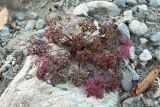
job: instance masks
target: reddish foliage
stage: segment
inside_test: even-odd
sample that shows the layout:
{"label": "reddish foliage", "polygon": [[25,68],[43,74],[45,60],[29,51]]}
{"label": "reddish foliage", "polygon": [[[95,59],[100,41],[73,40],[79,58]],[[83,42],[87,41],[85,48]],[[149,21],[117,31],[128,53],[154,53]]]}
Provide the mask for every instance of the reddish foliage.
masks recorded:
{"label": "reddish foliage", "polygon": [[152,82],[149,88],[149,90],[153,92],[154,94],[158,89],[159,87],[158,82]]}
{"label": "reddish foliage", "polygon": [[45,33],[45,37],[46,37],[49,43],[59,43],[60,41],[60,37],[61,39],[63,34],[62,33],[62,26],[58,25],[57,22],[59,20],[61,20],[61,17],[57,16],[59,17],[56,17],[48,21],[47,24],[49,28]]}
{"label": "reddish foliage", "polygon": [[133,42],[129,39],[125,38],[127,37],[122,36],[122,38],[121,42],[119,46],[119,52],[120,54],[123,58],[128,59],[129,57],[129,51],[131,46],[133,46]]}
{"label": "reddish foliage", "polygon": [[[114,71],[117,71],[118,66],[120,59],[118,55],[118,50],[122,57],[127,58],[129,53],[129,48],[133,45],[132,41],[127,39],[123,37],[122,38],[121,42],[119,42],[120,36],[118,35],[118,31],[117,27],[114,23],[110,23],[106,22],[106,23],[100,25],[100,27],[99,34],[92,35],[94,31],[98,30],[94,24],[94,19],[88,17],[78,25],[82,27],[82,32],[76,35],[71,34],[60,22],[62,19],[61,17],[57,17],[52,19],[47,22],[48,26],[48,30],[45,32],[45,36],[47,39],[49,43],[54,43],[64,48],[68,49],[69,54],[67,55],[71,56],[66,58],[64,54],[57,54],[59,55],[53,57],[53,61],[50,56],[45,56],[47,51],[48,52],[46,47],[49,47],[44,43],[40,44],[32,43],[37,45],[32,47],[38,47],[38,49],[36,48],[31,49],[29,48],[32,54],[37,54],[42,58],[38,58],[35,63],[38,67],[37,76],[40,79],[44,79],[46,73],[49,74],[50,79],[53,86],[67,79],[71,80],[74,84],[78,86],[80,85],[85,81],[83,85],[87,93],[87,96],[95,96],[98,98],[102,98],[105,91],[111,89],[115,89],[119,86],[117,75],[117,74],[113,74],[107,71],[110,69],[115,73]],[[72,74],[68,73],[67,75],[64,69],[69,65],[70,60],[79,62],[78,63],[79,69],[75,70]],[[97,74],[97,73],[98,72],[94,70],[99,70],[106,73],[103,73]],[[88,77],[89,73],[91,75],[95,75],[96,72],[96,76]],[[81,72],[80,69],[81,69],[87,72]],[[91,35],[87,35],[88,33],[89,31]],[[67,33],[63,32],[65,31],[69,32]],[[86,38],[86,35],[89,37]],[[41,49],[42,46],[42,51]]]}
{"label": "reddish foliage", "polygon": [[96,27],[94,24],[94,19],[90,17],[87,17],[85,20],[80,23],[79,24],[80,27],[81,25],[83,32],[89,31],[92,32],[98,29]]}
{"label": "reddish foliage", "polygon": [[100,73],[102,74],[98,74],[94,77],[89,77],[85,82],[83,86],[87,93],[87,97],[94,96],[97,98],[103,98],[103,95],[106,90],[113,89],[117,89],[119,87],[119,83],[117,82],[116,81],[116,80],[112,78],[114,76],[110,75],[106,75],[105,73]]}
{"label": "reddish foliage", "polygon": [[32,41],[31,39],[28,47],[28,50],[30,55],[36,55],[41,56],[45,55],[48,51],[48,45],[45,43],[46,42],[38,39],[32,39]]}
{"label": "reddish foliage", "polygon": [[72,73],[70,74],[69,79],[77,86],[81,86],[84,82],[88,76],[89,73],[83,71],[83,72],[78,69],[74,69]]}
{"label": "reddish foliage", "polygon": [[94,57],[93,62],[100,67],[108,69],[111,68],[116,67],[114,66],[118,63],[115,63],[118,61],[118,57],[113,53],[109,54],[103,53],[98,54],[94,55]]}
{"label": "reddish foliage", "polygon": [[72,37],[72,41],[70,41],[70,48],[69,46],[70,50],[71,55],[75,56],[77,51],[81,51],[84,46],[84,39],[80,33],[79,35],[75,35]]}
{"label": "reddish foliage", "polygon": [[40,58],[36,59],[35,64],[38,68],[37,73],[37,78],[41,80],[42,78],[43,80],[47,72],[50,72],[54,70],[53,61],[51,57],[52,56],[45,56],[43,57],[38,57]]}

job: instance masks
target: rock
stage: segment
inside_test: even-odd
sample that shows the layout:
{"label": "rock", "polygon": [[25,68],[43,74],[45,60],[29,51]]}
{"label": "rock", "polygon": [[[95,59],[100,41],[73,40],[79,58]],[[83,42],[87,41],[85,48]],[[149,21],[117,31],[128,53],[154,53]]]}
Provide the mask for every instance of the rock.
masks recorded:
{"label": "rock", "polygon": [[23,49],[23,54],[24,56],[28,56],[28,54],[29,54],[27,49]]}
{"label": "rock", "polygon": [[160,0],[156,0],[157,2],[158,7],[160,7]]}
{"label": "rock", "polygon": [[124,91],[128,92],[131,91],[132,85],[132,73],[126,69],[127,70],[123,70],[122,74],[122,78],[123,78],[121,81],[121,85]]}
{"label": "rock", "polygon": [[136,59],[135,58],[135,48],[132,46],[130,49],[129,54],[129,58],[132,60]]}
{"label": "rock", "polygon": [[129,40],[130,38],[130,34],[129,29],[127,25],[123,23],[120,23],[118,26],[118,28],[124,36],[128,38]]}
{"label": "rock", "polygon": [[137,0],[138,4],[147,4],[147,0]]}
{"label": "rock", "polygon": [[150,40],[153,42],[160,42],[160,32],[156,32],[158,33],[151,35]]}
{"label": "rock", "polygon": [[142,20],[146,20],[146,16],[147,12],[143,10],[138,8],[138,6],[134,6],[132,9],[134,14],[134,18],[135,17],[142,21]]}
{"label": "rock", "polygon": [[142,46],[145,46],[148,41],[146,38],[140,38],[140,42]]}
{"label": "rock", "polygon": [[3,66],[8,69],[12,67],[12,65],[8,63],[4,64]]}
{"label": "rock", "polygon": [[143,107],[141,105],[142,103],[140,99],[141,97],[141,95],[134,97],[130,97],[126,99],[122,102],[122,107]]}
{"label": "rock", "polygon": [[160,63],[160,50],[156,50],[155,55],[155,56],[158,62],[159,61]]}
{"label": "rock", "polygon": [[135,0],[126,0],[126,2],[129,6],[133,6],[137,4],[137,1]]}
{"label": "rock", "polygon": [[149,0],[149,5],[154,8],[157,8],[158,4],[157,5],[157,0]]}
{"label": "rock", "polygon": [[147,20],[153,22],[158,20],[158,18],[157,14],[153,11],[150,10],[147,14],[146,17]]}
{"label": "rock", "polygon": [[144,102],[145,106],[148,107],[154,107],[154,101],[151,99],[145,99]]}
{"label": "rock", "polygon": [[123,20],[128,21],[126,22],[131,22],[133,18],[132,14],[132,10],[126,10],[128,11],[124,11],[123,14]]}
{"label": "rock", "polygon": [[1,74],[7,70],[6,68],[2,66],[0,69],[0,74]]}
{"label": "rock", "polygon": [[140,10],[147,11],[148,9],[147,5],[143,4],[141,5],[139,5],[136,7]]}
{"label": "rock", "polygon": [[88,12],[94,9],[106,8],[108,16],[116,16],[120,15],[120,10],[117,6],[117,5],[111,2],[103,1],[92,1],[90,2],[81,4],[74,9],[73,14],[74,15],[83,15],[88,16]]}
{"label": "rock", "polygon": [[26,61],[23,67],[3,93],[0,98],[0,107],[9,107],[15,106],[15,105],[19,107],[21,106],[36,107],[61,107],[93,107],[118,107],[119,101],[119,97],[117,92],[113,92],[107,93],[104,94],[104,98],[100,100],[98,100],[94,97],[91,97],[87,98],[87,96],[84,91],[80,88],[76,87],[69,83],[64,84],[60,84],[55,87],[43,81],[38,80],[35,76],[35,74],[33,78],[29,79],[24,79],[28,74],[28,73],[32,71],[36,71],[36,69],[35,68],[31,68],[33,67],[32,64],[34,61],[36,59],[30,56],[28,57],[27,57]]}
{"label": "rock", "polygon": [[126,23],[127,21],[127,23],[132,21],[133,20],[132,11],[133,10],[128,10],[123,12],[123,17],[120,18],[116,23],[120,24],[121,23]]}
{"label": "rock", "polygon": [[10,32],[8,27],[4,27],[0,32],[0,37],[3,43],[3,45],[6,45],[8,43],[10,36]]}
{"label": "rock", "polygon": [[27,23],[27,21],[22,21],[16,20],[16,24],[19,26],[24,28]]}
{"label": "rock", "polygon": [[126,7],[126,0],[115,0],[115,3],[120,7],[124,7],[122,8]]}
{"label": "rock", "polygon": [[26,31],[33,30],[37,22],[36,20],[30,20],[27,22],[27,26],[26,24],[25,29]]}
{"label": "rock", "polygon": [[12,52],[12,56],[16,58],[19,56],[23,56],[23,51],[21,50],[14,50],[16,51]]}
{"label": "rock", "polygon": [[128,69],[132,74],[132,80],[135,81],[139,80],[140,78],[137,72],[128,65],[127,67]]}
{"label": "rock", "polygon": [[12,61],[11,65],[14,66],[17,62],[18,61]]}
{"label": "rock", "polygon": [[44,35],[46,31],[45,29],[41,29],[37,31],[37,35],[39,39],[40,38],[44,37]]}
{"label": "rock", "polygon": [[21,21],[25,20],[25,13],[21,12],[19,12],[15,14],[16,18],[16,19]]}
{"label": "rock", "polygon": [[32,12],[30,14],[29,12],[28,19],[31,20],[36,20],[38,16],[36,13]]}
{"label": "rock", "polygon": [[45,24],[44,20],[40,19],[37,21],[36,28],[38,29],[42,29],[43,28]]}
{"label": "rock", "polygon": [[148,29],[147,25],[145,23],[141,22],[137,21],[139,20],[134,20],[129,24],[129,28],[132,33],[139,36],[144,35],[146,32],[147,34]]}
{"label": "rock", "polygon": [[122,79],[121,82],[122,87],[124,91],[129,92],[131,91],[132,85],[132,81],[130,80]]}
{"label": "rock", "polygon": [[144,62],[148,61],[152,59],[152,56],[149,50],[148,49],[144,49],[142,53],[139,55],[139,59]]}

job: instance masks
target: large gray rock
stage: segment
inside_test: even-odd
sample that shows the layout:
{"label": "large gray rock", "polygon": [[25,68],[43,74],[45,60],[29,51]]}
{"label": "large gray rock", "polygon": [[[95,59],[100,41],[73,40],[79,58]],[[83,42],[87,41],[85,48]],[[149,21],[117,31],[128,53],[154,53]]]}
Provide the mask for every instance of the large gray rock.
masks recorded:
{"label": "large gray rock", "polygon": [[144,23],[137,20],[134,20],[129,24],[129,28],[132,33],[136,35],[141,36],[145,34],[146,32],[147,34],[148,29],[147,25]]}
{"label": "large gray rock", "polygon": [[[27,57],[26,61],[23,67],[10,84],[1,96],[0,99],[0,107],[15,107],[15,105],[18,107],[118,107],[119,100],[118,97],[118,93],[116,92],[105,93],[104,98],[99,100],[94,97],[87,98],[87,97],[83,89],[79,88],[76,87],[69,83],[64,84],[60,84],[55,87],[45,82],[38,80],[35,76],[36,72],[35,74],[37,68],[31,68],[33,67],[32,65],[35,59],[36,58],[34,58],[30,56],[28,57]],[[30,75],[31,77],[29,78],[26,77]]]}
{"label": "large gray rock", "polygon": [[108,15],[111,16],[116,16],[120,15],[120,8],[117,8],[119,7],[115,4],[111,2],[103,1],[92,1],[90,2],[81,4],[74,9],[73,14],[76,15],[83,15],[88,16],[88,12],[94,9],[106,8],[107,12]]}

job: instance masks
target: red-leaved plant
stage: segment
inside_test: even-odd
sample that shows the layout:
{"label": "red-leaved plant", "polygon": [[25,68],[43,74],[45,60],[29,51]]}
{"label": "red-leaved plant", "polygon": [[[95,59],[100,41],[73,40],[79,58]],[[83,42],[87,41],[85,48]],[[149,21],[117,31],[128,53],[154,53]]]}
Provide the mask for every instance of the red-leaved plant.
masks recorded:
{"label": "red-leaved plant", "polygon": [[[110,22],[106,22],[99,25],[100,29],[97,29],[94,23],[94,19],[89,17],[88,17],[78,25],[82,27],[81,33],[77,34],[71,34],[61,22],[62,18],[58,16],[52,19],[47,22],[48,26],[48,30],[44,33],[49,43],[53,43],[66,49],[68,53],[68,57],[65,57],[65,54],[59,54],[53,57],[49,55],[48,46],[44,41],[35,39],[36,40],[31,40],[30,44],[28,48],[30,55],[38,55],[39,57],[35,63],[38,68],[37,73],[37,77],[44,80],[47,74],[49,75],[51,83],[53,86],[63,81],[69,80],[77,86],[83,86],[87,93],[87,97],[94,96],[98,98],[102,98],[105,91],[118,88],[119,84],[118,82],[119,80],[118,75],[119,64],[122,58],[127,59],[129,54],[129,49],[133,44],[131,40],[127,39],[120,35],[118,30],[116,24]],[[76,62],[79,68],[75,70],[71,73],[66,74],[68,70],[64,70],[71,64]],[[100,32],[99,33],[92,35],[96,31]]]}
{"label": "red-leaved plant", "polygon": [[97,98],[103,98],[104,94],[105,91],[108,90],[113,89],[117,89],[119,87],[119,83],[116,81],[115,80],[113,76],[114,75],[112,75],[108,73],[101,73],[99,74],[98,74],[94,77],[92,76],[87,79],[83,85],[83,86],[87,93],[87,97],[94,96]]}

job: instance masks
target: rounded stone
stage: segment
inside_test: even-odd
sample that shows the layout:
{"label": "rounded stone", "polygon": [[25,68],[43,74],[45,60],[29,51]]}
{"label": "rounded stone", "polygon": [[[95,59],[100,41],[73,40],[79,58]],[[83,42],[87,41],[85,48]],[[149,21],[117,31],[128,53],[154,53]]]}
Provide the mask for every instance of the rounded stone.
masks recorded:
{"label": "rounded stone", "polygon": [[138,36],[141,36],[147,33],[148,29],[147,25],[144,23],[137,20],[133,20],[129,25],[129,28],[132,33]]}
{"label": "rounded stone", "polygon": [[148,49],[144,49],[140,55],[139,54],[139,59],[144,62],[148,61],[152,59],[152,56],[149,50]]}

